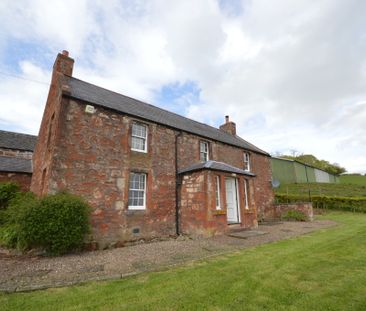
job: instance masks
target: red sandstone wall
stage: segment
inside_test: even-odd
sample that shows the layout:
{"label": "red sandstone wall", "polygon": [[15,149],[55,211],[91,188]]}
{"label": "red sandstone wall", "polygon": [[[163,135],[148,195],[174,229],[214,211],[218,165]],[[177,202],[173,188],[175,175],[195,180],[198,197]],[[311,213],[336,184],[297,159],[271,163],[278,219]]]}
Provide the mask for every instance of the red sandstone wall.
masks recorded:
{"label": "red sandstone wall", "polygon": [[271,208],[267,208],[264,212],[265,219],[280,219],[286,212],[291,211],[298,211],[304,214],[306,218],[307,221],[313,221],[313,208],[312,203],[308,202],[301,203],[300,201],[300,203],[280,204],[274,204]]}
{"label": "red sandstone wall", "polygon": [[[102,245],[118,241],[127,241],[139,239],[147,239],[175,235],[175,151],[174,147],[175,135],[174,131],[158,125],[144,122],[148,127],[148,153],[143,153],[131,151],[130,144],[130,130],[133,119],[98,107],[93,115],[85,112],[85,104],[72,100],[65,102],[60,117],[60,135],[53,154],[53,166],[52,175],[49,182],[49,191],[53,192],[63,189],[82,196],[93,206],[92,223],[94,239]],[[132,170],[147,173],[147,205],[146,210],[128,210],[128,191],[129,175]],[[133,229],[140,229],[138,234],[133,233]]]}
{"label": "red sandstone wall", "polygon": [[4,172],[0,172],[0,183],[9,182],[14,182],[18,184],[21,188],[22,191],[26,191],[25,192],[30,190],[30,184],[31,182],[32,174],[24,173],[14,173]]}
{"label": "red sandstone wall", "polygon": [[[241,220],[241,226],[245,228],[252,228],[258,226],[257,220],[256,207],[253,192],[252,180],[246,178],[248,182],[248,198],[249,208],[245,209],[244,181],[244,177],[216,171],[203,170],[203,171],[194,172],[190,174],[186,173],[182,179],[182,184],[180,190],[180,208],[181,230],[184,234],[200,236],[211,236],[217,234],[223,234],[228,230],[227,219],[226,202],[225,177],[234,177],[238,179],[239,205]],[[220,195],[221,209],[216,211],[215,181],[217,175],[220,179]]]}
{"label": "red sandstone wall", "polygon": [[[33,156],[33,173],[31,185],[31,191],[39,195],[48,193],[50,188],[49,181],[51,177],[50,173],[52,170],[53,158],[55,150],[55,146],[60,146],[59,143],[58,138],[62,129],[62,124],[60,124],[61,116],[61,101],[63,101],[62,95],[68,92],[63,86],[64,73],[70,75],[72,74],[73,60],[63,55],[59,54],[55,62],[50,88],[41,124],[36,145]],[[51,121],[53,115],[53,123]]]}
{"label": "red sandstone wall", "polygon": [[[274,196],[271,184],[271,175],[272,177],[270,162],[270,158],[266,156],[252,152],[250,152],[251,166],[251,172],[257,175],[251,180],[251,192],[254,196],[253,204],[256,204],[257,214],[259,214],[254,217],[263,218],[265,208],[272,206],[274,198]],[[212,160],[224,162],[242,169],[244,165],[243,158],[243,149],[218,142],[207,140],[210,144],[210,159]],[[192,164],[199,162],[199,144],[200,140],[205,140],[191,134],[185,133],[179,138],[179,146],[178,165],[180,169],[187,167]]]}
{"label": "red sandstone wall", "polygon": [[197,236],[211,236],[225,232],[227,228],[226,212],[225,210],[218,212],[215,205],[215,192],[214,175],[209,171],[200,171],[185,175],[182,179],[182,183],[180,191],[180,228],[182,233],[185,234]]}
{"label": "red sandstone wall", "polygon": [[255,199],[257,206],[257,215],[259,221],[264,217],[264,210],[272,205],[274,201],[274,194],[271,183],[272,175],[270,163],[270,158],[258,155],[252,153],[253,162],[252,160],[253,171],[257,176],[254,183],[254,191]]}

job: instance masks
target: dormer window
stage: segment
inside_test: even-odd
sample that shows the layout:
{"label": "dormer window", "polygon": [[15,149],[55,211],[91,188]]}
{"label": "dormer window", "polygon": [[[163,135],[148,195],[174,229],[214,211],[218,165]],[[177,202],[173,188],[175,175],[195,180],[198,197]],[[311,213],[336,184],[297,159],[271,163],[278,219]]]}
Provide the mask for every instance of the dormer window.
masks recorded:
{"label": "dormer window", "polygon": [[132,125],[132,135],[131,146],[131,150],[141,152],[147,152],[147,126],[143,124],[135,122]]}
{"label": "dormer window", "polygon": [[244,170],[246,171],[250,171],[250,154],[248,152],[244,152]]}
{"label": "dormer window", "polygon": [[209,160],[209,146],[208,142],[202,141],[200,143],[200,161],[205,162]]}

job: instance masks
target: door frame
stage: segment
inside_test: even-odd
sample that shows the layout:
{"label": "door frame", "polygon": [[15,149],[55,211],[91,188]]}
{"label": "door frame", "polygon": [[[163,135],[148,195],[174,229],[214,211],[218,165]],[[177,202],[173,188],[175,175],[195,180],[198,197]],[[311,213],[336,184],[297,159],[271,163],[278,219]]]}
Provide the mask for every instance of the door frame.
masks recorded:
{"label": "door frame", "polygon": [[[237,221],[233,222],[229,221],[227,216],[227,220],[228,224],[236,224],[241,223],[241,213],[239,195],[239,187],[238,178],[234,177],[225,177],[225,181],[228,179],[234,180],[235,194],[236,210],[236,215]],[[225,183],[225,197],[226,201],[225,203],[227,209],[227,200],[226,193],[227,195],[226,188],[226,181]]]}

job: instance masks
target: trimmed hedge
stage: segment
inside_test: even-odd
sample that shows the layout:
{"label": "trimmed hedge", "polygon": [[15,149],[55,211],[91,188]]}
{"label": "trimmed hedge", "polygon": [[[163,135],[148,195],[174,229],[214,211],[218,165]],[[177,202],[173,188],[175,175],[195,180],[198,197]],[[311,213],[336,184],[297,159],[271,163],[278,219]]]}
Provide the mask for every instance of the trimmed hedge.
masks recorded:
{"label": "trimmed hedge", "polygon": [[5,225],[0,228],[0,242],[6,246],[23,250],[33,248],[42,248],[52,255],[58,255],[66,253],[72,250],[80,248],[83,244],[85,237],[89,231],[89,219],[90,209],[88,204],[79,197],[65,193],[61,193],[54,195],[49,195],[39,199],[35,197],[32,193],[28,193],[19,196],[11,201],[9,207],[5,212],[6,216],[6,220]]}
{"label": "trimmed hedge", "polygon": [[[361,212],[366,213],[366,197],[346,197],[324,196],[317,195],[311,196],[311,200],[314,208],[320,208],[338,210],[357,212]],[[279,193],[275,195],[276,202],[280,203],[284,203],[309,202],[309,196],[305,195],[279,194]]]}

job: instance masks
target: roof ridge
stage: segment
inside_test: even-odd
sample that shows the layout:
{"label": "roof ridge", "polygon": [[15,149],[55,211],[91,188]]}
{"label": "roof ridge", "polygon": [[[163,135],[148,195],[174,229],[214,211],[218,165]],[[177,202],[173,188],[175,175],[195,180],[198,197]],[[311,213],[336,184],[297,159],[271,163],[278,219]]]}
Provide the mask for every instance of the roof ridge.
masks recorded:
{"label": "roof ridge", "polygon": [[12,134],[26,136],[35,137],[33,138],[38,138],[38,136],[36,135],[25,133],[15,132],[3,130],[0,129],[0,132]]}

